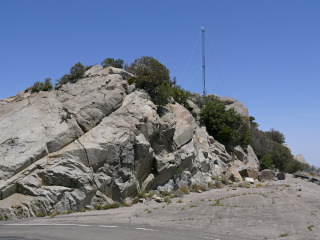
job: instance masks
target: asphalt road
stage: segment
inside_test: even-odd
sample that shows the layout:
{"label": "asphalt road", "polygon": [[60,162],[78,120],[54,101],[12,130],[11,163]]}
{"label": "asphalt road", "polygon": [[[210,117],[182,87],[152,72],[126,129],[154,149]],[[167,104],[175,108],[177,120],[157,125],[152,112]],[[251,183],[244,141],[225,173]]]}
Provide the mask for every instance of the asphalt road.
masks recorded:
{"label": "asphalt road", "polygon": [[0,228],[1,230],[0,239],[11,240],[87,240],[94,240],[98,239],[113,240],[124,240],[122,239],[131,240],[151,240],[149,239],[158,240],[184,240],[207,239],[219,239],[201,231],[191,231],[187,229],[152,228],[148,228],[141,226],[115,225],[81,224],[50,224],[49,221],[45,224],[22,224],[16,223],[3,224]]}

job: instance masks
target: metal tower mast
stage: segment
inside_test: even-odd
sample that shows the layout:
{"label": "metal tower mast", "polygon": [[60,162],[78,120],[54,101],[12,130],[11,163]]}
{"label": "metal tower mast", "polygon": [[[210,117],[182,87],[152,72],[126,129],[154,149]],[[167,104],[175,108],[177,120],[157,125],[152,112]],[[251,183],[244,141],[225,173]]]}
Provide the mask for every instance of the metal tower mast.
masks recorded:
{"label": "metal tower mast", "polygon": [[202,73],[203,89],[203,94],[204,96],[206,95],[206,91],[205,74],[205,27],[201,27],[202,31]]}

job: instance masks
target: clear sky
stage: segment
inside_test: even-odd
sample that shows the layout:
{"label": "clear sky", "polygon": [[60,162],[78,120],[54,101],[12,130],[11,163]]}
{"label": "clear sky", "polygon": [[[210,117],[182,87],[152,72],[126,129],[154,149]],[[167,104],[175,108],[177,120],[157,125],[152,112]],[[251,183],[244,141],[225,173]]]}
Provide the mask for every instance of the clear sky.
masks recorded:
{"label": "clear sky", "polygon": [[153,56],[169,68],[172,77],[176,76],[179,85],[193,92],[202,92],[201,75],[201,26],[206,27],[207,93],[232,97],[244,103],[249,109],[249,113],[256,118],[261,130],[277,129],[285,134],[287,143],[294,155],[301,153],[309,163],[320,167],[320,156],[318,148],[320,144],[320,82],[320,0],[151,0],[0,0],[0,99],[13,95],[22,90],[47,77],[56,80],[69,71],[70,67],[79,61],[86,65],[100,64],[107,57],[120,58],[129,63],[142,56]]}

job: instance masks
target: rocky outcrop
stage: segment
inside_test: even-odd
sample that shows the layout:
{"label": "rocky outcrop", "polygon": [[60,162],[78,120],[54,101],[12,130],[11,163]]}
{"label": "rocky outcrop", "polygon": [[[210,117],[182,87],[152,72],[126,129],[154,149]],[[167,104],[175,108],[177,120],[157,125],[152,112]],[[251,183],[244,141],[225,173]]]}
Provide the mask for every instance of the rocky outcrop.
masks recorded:
{"label": "rocky outcrop", "polygon": [[226,104],[226,108],[227,110],[232,108],[232,109],[236,110],[234,111],[244,117],[249,117],[249,113],[247,107],[242,103],[230,97],[223,97],[219,99],[224,102]]}
{"label": "rocky outcrop", "polygon": [[172,102],[165,106],[160,116],[157,111],[157,107],[151,102],[148,94],[128,84],[126,78],[131,77],[129,73],[119,69],[94,66],[85,73],[85,77],[76,83],[63,85],[59,90],[34,94],[21,92],[16,96],[0,101],[0,126],[3,130],[0,135],[0,216],[8,219],[34,216],[44,213],[48,214],[57,211],[72,210],[76,211],[94,204],[107,204],[116,201],[123,201],[130,196],[134,196],[140,191],[166,187],[168,189],[177,188],[194,184],[203,185],[213,184],[214,177],[225,173],[232,164],[236,166],[256,166],[257,160],[250,146],[244,150],[239,146],[232,157],[226,150],[224,146],[212,138],[193,116],[199,114],[195,104],[190,112],[178,103]]}
{"label": "rocky outcrop", "polygon": [[307,164],[307,162],[303,156],[304,155],[299,154],[297,155],[293,158],[296,158],[294,159],[301,163],[306,164]]}

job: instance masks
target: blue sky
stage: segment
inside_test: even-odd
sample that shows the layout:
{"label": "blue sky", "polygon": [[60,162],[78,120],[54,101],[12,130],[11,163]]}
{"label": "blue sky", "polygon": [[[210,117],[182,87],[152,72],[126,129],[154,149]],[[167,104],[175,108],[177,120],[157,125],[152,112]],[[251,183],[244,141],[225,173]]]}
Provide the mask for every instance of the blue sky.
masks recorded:
{"label": "blue sky", "polygon": [[73,64],[80,61],[85,65],[99,64],[107,57],[120,58],[129,63],[142,56],[153,56],[169,68],[172,77],[176,76],[178,84],[188,90],[195,92],[202,92],[201,75],[201,26],[206,27],[206,42],[207,92],[223,96],[230,96],[244,103],[249,109],[249,113],[256,118],[262,130],[277,129],[285,134],[287,143],[294,155],[301,153],[309,163],[320,167],[320,155],[318,149],[320,142],[320,93],[320,1],[316,0],[157,0],[123,0],[119,1],[95,0],[0,0],[0,99],[14,95],[18,92],[47,77],[56,80],[69,71]]}

